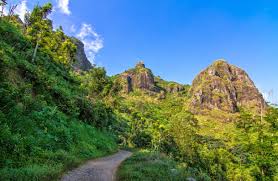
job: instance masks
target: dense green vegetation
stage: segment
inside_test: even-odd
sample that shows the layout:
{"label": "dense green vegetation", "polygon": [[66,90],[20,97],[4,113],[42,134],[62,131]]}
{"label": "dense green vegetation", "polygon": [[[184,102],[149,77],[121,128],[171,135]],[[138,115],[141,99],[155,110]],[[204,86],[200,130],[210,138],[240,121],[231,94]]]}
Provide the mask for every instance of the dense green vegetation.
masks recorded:
{"label": "dense green vegetation", "polygon": [[[169,107],[162,107],[163,103],[161,102],[156,106],[152,103],[141,104],[139,99],[135,102],[142,107],[138,108],[134,102],[134,94],[129,96],[133,97],[125,100],[130,103],[133,102],[132,107],[138,111],[132,118],[126,118],[133,120],[129,123],[132,130],[128,136],[129,143],[138,148],[145,148],[166,154],[175,161],[168,165],[166,170],[161,180],[175,179],[180,177],[172,177],[172,173],[167,171],[168,170],[179,168],[183,173],[182,177],[194,178],[198,180],[277,180],[277,162],[278,158],[277,151],[277,119],[278,121],[277,109],[271,108],[266,115],[262,119],[258,116],[242,111],[236,122],[225,123],[219,120],[213,121],[206,117],[196,117],[182,108],[184,106],[170,104],[176,99],[165,99],[164,106],[169,105]],[[153,154],[145,154],[141,157],[136,154],[125,162],[119,173],[122,180],[147,180],[156,180],[160,174],[161,170],[155,168],[160,167],[149,160],[153,160]],[[163,164],[159,157],[157,162]],[[169,111],[168,116],[165,110]],[[133,139],[134,135],[136,139]]]}
{"label": "dense green vegetation", "polygon": [[[15,17],[0,19],[0,60],[0,143],[1,147],[0,152],[0,180],[51,180],[58,177],[65,169],[75,166],[84,160],[94,157],[102,156],[113,152],[117,149],[116,138],[109,127],[115,119],[112,111],[100,100],[96,103],[90,101],[85,97],[87,93],[82,87],[80,79],[71,71],[70,64],[74,50],[74,44],[63,34],[62,30],[52,31],[51,21],[45,18],[51,12],[51,5],[48,4],[42,7],[36,7],[32,13],[26,16],[29,20],[25,28],[21,27],[17,22]],[[38,42],[38,48],[35,53],[35,48]]]}
{"label": "dense green vegetation", "polygon": [[[277,151],[277,119],[278,121],[277,109],[270,107],[265,115],[261,116],[243,110],[239,113],[235,114],[231,114],[216,110],[207,116],[194,115],[188,111],[189,89],[175,93],[167,93],[164,99],[158,99],[159,95],[155,94],[151,94],[147,91],[137,89],[128,94],[119,92],[114,98],[117,104],[112,104],[117,113],[126,119],[128,126],[124,133],[123,143],[131,147],[142,148],[163,153],[175,161],[170,165],[174,170],[177,166],[184,173],[183,177],[187,176],[200,180],[273,180],[277,179],[277,162],[278,158]],[[127,180],[148,178],[153,181],[160,174],[160,170],[156,170],[152,163],[145,160],[152,160],[152,154],[145,154],[141,157],[136,154],[128,160],[120,170],[120,178]],[[167,87],[169,83],[158,79],[158,84],[162,87]],[[168,177],[172,177],[171,173],[165,171],[164,180]],[[145,166],[143,167],[137,166],[138,162]],[[226,118],[233,120],[228,122]]]}
{"label": "dense green vegetation", "polygon": [[[212,111],[206,116],[194,115],[188,111],[188,101],[190,97],[190,86],[182,86],[182,91],[167,92],[166,88],[176,88],[178,83],[165,81],[155,76],[156,84],[160,92],[152,92],[139,89],[135,89],[128,93],[122,91],[122,84],[117,83],[119,75],[111,77],[107,76],[104,68],[94,68],[86,72],[75,72],[72,67],[75,61],[76,46],[71,39],[64,34],[62,28],[53,31],[52,22],[46,17],[52,12],[52,4],[47,4],[42,7],[36,6],[32,12],[26,15],[25,24],[20,23],[16,16],[0,18],[0,146],[0,180],[52,180],[58,178],[62,172],[90,158],[102,156],[117,151],[117,145],[145,150],[134,154],[131,158],[125,161],[119,172],[119,180],[185,180],[190,177],[199,180],[278,180],[278,109],[269,107],[266,113],[261,116],[242,110],[236,114],[230,114],[223,112]],[[150,70],[140,66],[138,70],[133,68],[132,73],[145,72],[152,74]],[[234,118],[225,123],[221,118]]]}

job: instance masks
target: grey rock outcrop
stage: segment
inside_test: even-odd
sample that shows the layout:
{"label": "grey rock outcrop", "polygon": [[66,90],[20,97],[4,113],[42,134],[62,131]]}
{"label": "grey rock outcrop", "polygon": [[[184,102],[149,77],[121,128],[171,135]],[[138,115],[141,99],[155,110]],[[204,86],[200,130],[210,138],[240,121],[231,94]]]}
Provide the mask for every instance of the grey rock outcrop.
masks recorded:
{"label": "grey rock outcrop", "polygon": [[135,89],[147,90],[157,92],[158,90],[156,86],[155,85],[154,76],[150,69],[147,69],[144,64],[143,62],[139,62],[136,66],[135,68],[131,69],[126,71],[120,75],[122,79],[124,82],[124,91],[128,93],[134,90]]}
{"label": "grey rock outcrop", "polygon": [[81,70],[86,71],[94,67],[92,65],[90,62],[87,57],[85,53],[84,46],[84,45],[81,41],[76,38],[72,38],[72,39],[74,43],[77,47],[76,58],[75,56],[76,61],[73,66],[76,70]]}
{"label": "grey rock outcrop", "polygon": [[237,112],[239,109],[241,107],[254,110],[259,112],[261,107],[266,108],[266,103],[262,95],[256,87],[253,82],[245,71],[233,65],[228,64],[225,60],[218,60],[199,74],[194,80],[192,86],[190,93],[192,97],[190,103],[190,108],[192,112],[196,113],[200,113],[206,110],[210,110],[217,109],[228,112],[233,113]]}

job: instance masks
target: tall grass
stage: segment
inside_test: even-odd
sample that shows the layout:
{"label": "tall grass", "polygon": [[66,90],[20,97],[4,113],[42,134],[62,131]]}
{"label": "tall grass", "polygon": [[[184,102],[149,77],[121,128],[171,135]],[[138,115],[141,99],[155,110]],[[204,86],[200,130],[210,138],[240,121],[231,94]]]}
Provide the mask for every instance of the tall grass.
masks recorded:
{"label": "tall grass", "polygon": [[152,152],[145,150],[134,153],[130,158],[123,162],[121,166],[118,171],[118,176],[117,180],[122,181],[158,181],[156,180],[163,181],[180,181],[187,180],[187,175],[181,167],[174,161],[164,155],[156,152]]}

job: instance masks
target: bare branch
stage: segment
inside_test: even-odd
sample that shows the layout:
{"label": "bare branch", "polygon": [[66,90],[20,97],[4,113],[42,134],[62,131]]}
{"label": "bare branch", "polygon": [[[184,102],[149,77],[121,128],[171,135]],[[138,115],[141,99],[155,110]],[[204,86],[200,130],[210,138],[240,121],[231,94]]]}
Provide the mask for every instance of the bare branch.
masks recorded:
{"label": "bare branch", "polygon": [[9,9],[9,13],[8,16],[13,16],[14,14],[14,10],[16,9],[17,5],[18,4],[14,5],[11,5]]}

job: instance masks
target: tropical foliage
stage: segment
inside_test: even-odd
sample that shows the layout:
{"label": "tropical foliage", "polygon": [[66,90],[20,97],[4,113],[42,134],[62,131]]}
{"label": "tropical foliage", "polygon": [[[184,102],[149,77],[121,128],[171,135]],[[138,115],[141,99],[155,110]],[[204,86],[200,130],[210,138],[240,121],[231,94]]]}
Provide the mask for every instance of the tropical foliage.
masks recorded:
{"label": "tropical foliage", "polygon": [[51,11],[51,5],[47,4],[42,7],[36,7],[28,18],[27,25],[20,28],[10,18],[9,22],[6,18],[0,18],[0,60],[0,137],[0,180],[51,180],[58,177],[64,170],[77,165],[83,160],[104,155],[113,152],[117,149],[115,133],[111,132],[109,126],[115,118],[114,113],[100,100],[96,103],[91,102],[85,96],[87,91],[82,89],[80,80],[74,76],[69,64],[73,61],[74,45],[69,38],[65,36],[61,29],[53,32],[51,22],[46,17]]}

